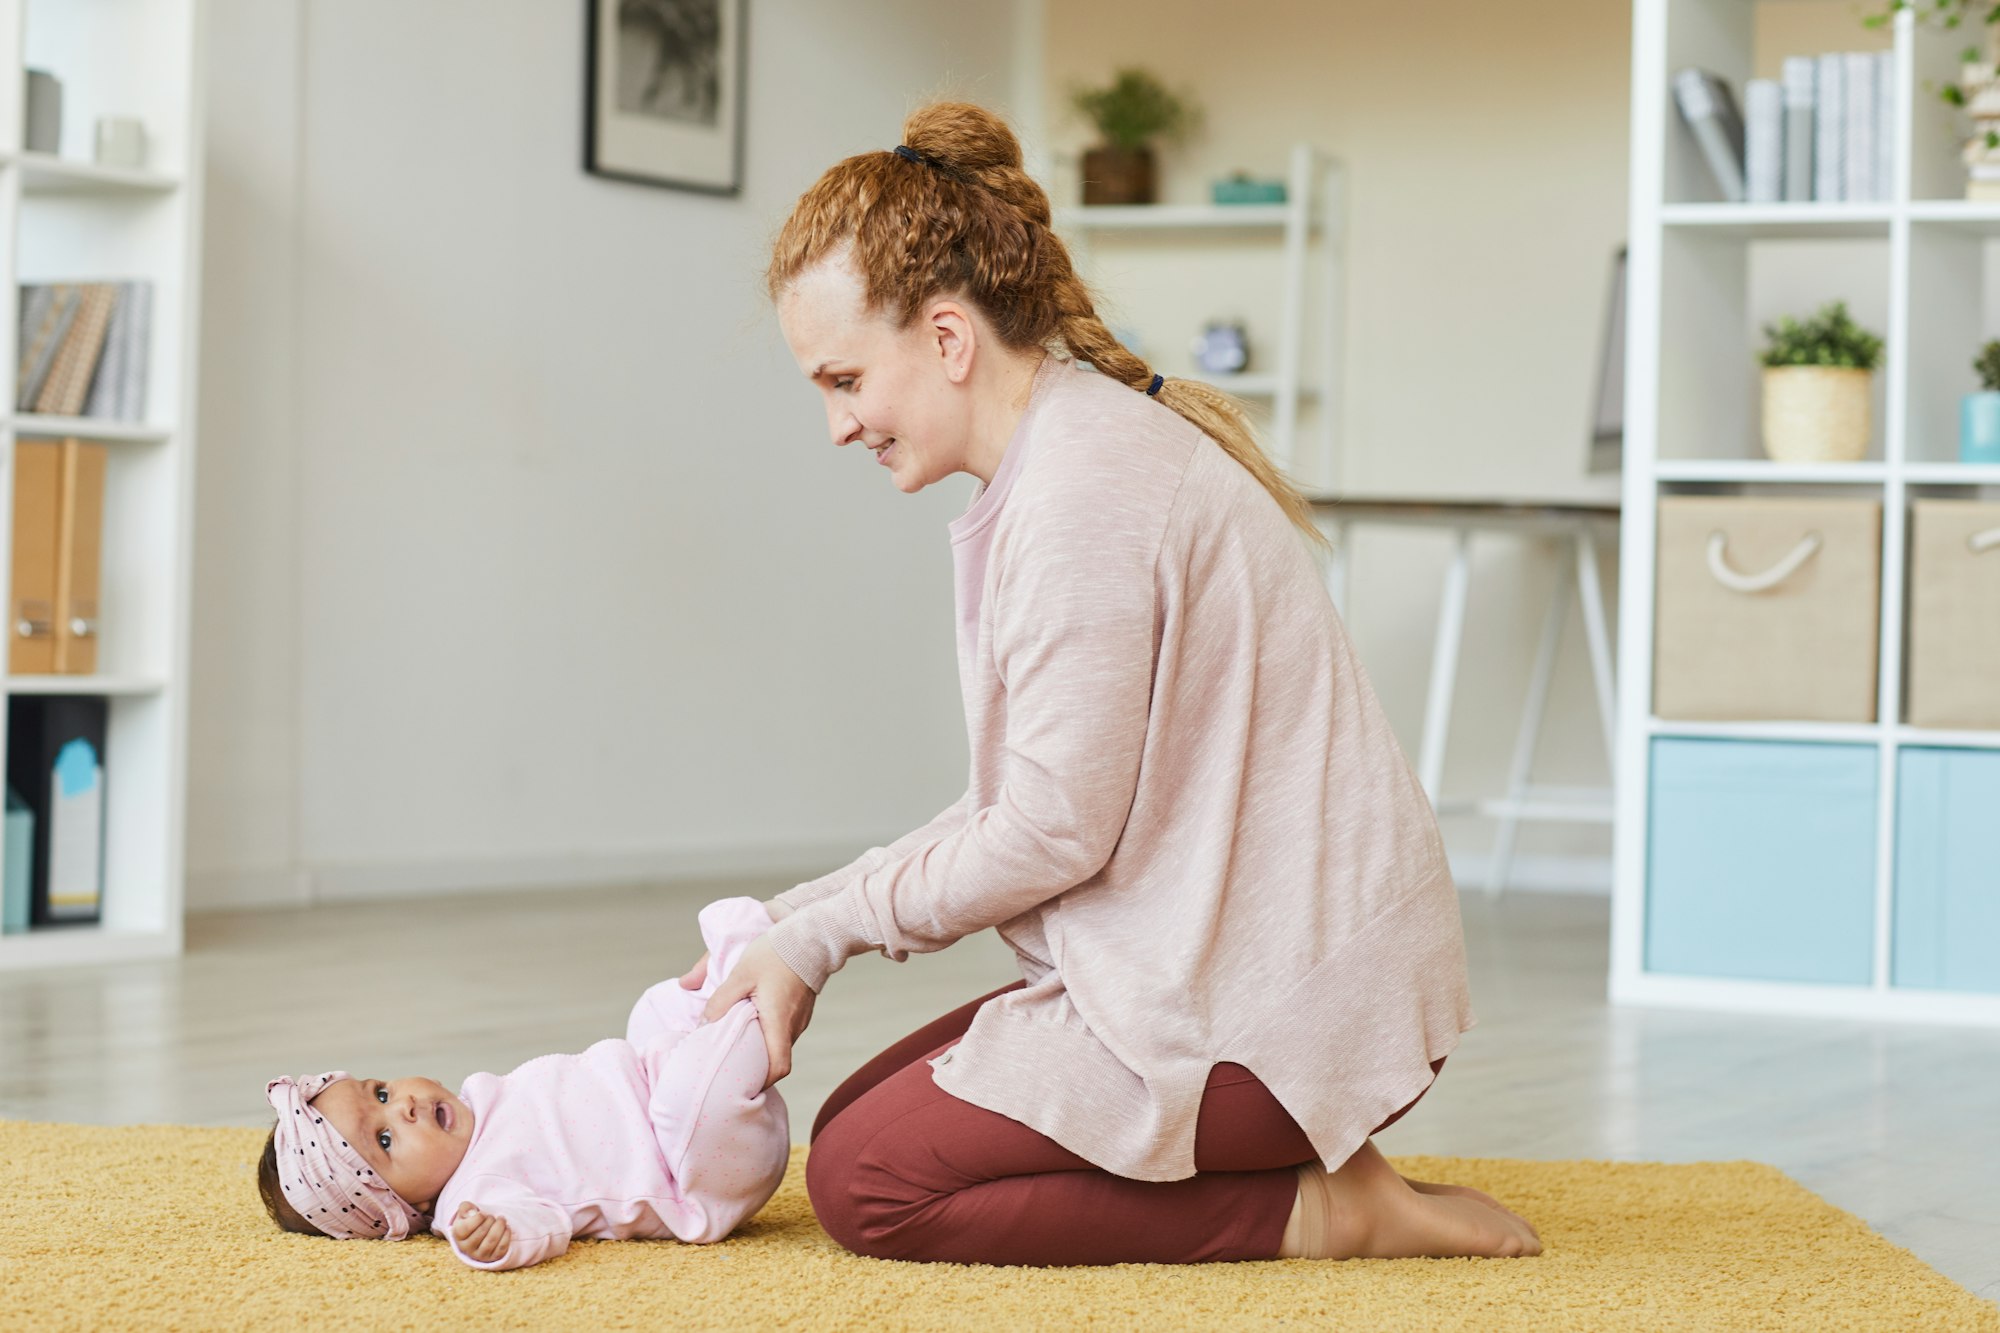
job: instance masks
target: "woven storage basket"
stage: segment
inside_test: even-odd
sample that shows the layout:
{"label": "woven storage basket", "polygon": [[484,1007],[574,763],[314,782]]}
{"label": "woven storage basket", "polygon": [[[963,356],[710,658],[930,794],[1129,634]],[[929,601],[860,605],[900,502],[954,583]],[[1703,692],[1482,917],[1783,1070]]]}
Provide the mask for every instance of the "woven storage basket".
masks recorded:
{"label": "woven storage basket", "polygon": [[1922,499],[1913,503],[1911,598],[1907,717],[1912,726],[2000,730],[2000,504]]}
{"label": "woven storage basket", "polygon": [[1694,720],[1792,720],[1868,722],[1876,717],[1879,608],[1881,505],[1874,501],[1673,496],[1659,501],[1654,710],[1660,718]]}
{"label": "woven storage basket", "polygon": [[1872,372],[1860,369],[1810,366],[1766,367],[1763,378],[1763,437],[1766,454],[1780,462],[1843,462],[1864,459],[1872,436]]}

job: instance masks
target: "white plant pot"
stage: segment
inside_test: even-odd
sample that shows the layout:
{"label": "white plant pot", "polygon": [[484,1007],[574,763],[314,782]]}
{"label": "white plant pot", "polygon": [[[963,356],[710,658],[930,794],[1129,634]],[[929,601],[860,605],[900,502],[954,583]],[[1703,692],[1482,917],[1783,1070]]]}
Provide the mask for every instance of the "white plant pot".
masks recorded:
{"label": "white plant pot", "polygon": [[1866,456],[1872,433],[1872,371],[1821,366],[1784,366],[1764,369],[1763,442],[1768,457],[1780,462],[1797,463],[1858,461]]}

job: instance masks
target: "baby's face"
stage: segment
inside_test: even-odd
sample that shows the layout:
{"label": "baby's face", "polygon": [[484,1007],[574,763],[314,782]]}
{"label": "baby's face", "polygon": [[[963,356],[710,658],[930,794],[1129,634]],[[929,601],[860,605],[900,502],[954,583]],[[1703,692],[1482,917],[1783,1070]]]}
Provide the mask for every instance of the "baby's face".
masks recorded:
{"label": "baby's face", "polygon": [[461,1101],[433,1079],[412,1078],[389,1081],[356,1078],[339,1080],[327,1086],[311,1103],[383,1180],[411,1205],[428,1212],[464,1157],[473,1131],[473,1112]]}

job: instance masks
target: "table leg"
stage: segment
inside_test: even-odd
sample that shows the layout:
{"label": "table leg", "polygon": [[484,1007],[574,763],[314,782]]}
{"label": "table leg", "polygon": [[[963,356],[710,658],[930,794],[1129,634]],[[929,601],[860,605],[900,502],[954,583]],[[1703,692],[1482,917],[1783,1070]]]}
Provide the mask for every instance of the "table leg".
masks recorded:
{"label": "table leg", "polygon": [[1615,774],[1616,718],[1614,664],[1609,642],[1606,617],[1597,564],[1594,537],[1589,524],[1579,527],[1576,538],[1576,553],[1580,598],[1588,643],[1603,737],[1608,763]]}
{"label": "table leg", "polygon": [[1446,572],[1434,648],[1418,774],[1434,809],[1439,805],[1441,780],[1464,623],[1470,568],[1471,532],[1467,527],[1455,529],[1454,553]]}
{"label": "table leg", "polygon": [[1556,546],[1556,572],[1528,696],[1519,725],[1510,768],[1505,801],[1498,819],[1498,828],[1485,887],[1491,895],[1503,891],[1509,878],[1520,819],[1521,803],[1526,800],[1530,785],[1534,755],[1551,688],[1568,600],[1569,570],[1564,567],[1564,557],[1571,553]]}

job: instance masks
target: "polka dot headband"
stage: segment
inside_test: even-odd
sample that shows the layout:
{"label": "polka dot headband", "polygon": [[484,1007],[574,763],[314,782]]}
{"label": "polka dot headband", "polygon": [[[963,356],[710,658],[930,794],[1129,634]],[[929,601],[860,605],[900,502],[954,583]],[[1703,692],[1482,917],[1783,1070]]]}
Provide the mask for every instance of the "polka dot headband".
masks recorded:
{"label": "polka dot headband", "polygon": [[275,1132],[277,1168],[281,1189],[288,1203],[316,1229],[335,1239],[372,1238],[399,1240],[428,1225],[428,1218],[406,1203],[309,1104],[329,1084],[352,1077],[346,1071],[335,1071],[296,1080],[283,1076],[267,1083],[267,1098],[278,1116]]}

